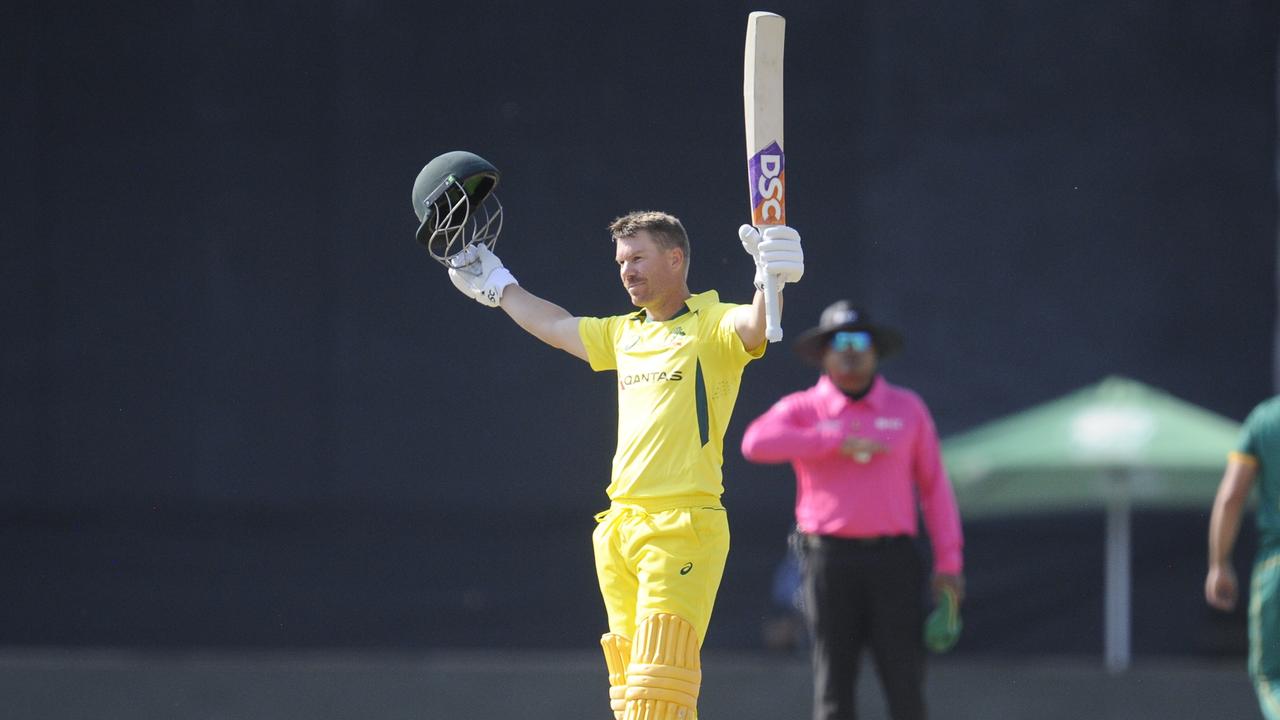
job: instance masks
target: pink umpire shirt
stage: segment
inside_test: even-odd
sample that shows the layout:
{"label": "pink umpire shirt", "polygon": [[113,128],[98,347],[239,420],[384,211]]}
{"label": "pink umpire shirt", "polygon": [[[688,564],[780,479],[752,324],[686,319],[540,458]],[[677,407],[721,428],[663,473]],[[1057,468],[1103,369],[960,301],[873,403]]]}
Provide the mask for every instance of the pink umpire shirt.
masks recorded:
{"label": "pink umpire shirt", "polygon": [[[962,569],[962,534],[955,497],[941,459],[935,426],[925,403],[912,391],[892,385],[877,375],[870,392],[857,402],[849,398],[824,374],[814,387],[785,396],[746,429],[741,450],[748,460],[764,463],[791,462],[798,482],[795,511],[798,526],[804,533],[853,538],[918,534],[917,503],[925,520],[934,553],[935,573],[958,574]],[[868,457],[854,458],[839,452],[843,440],[850,435],[867,436],[887,448]]]}

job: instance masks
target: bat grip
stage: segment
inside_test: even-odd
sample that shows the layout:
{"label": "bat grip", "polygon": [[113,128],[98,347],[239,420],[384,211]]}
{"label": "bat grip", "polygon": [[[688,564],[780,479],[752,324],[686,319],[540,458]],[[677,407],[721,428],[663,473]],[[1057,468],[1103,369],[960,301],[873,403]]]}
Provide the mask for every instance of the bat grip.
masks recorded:
{"label": "bat grip", "polygon": [[765,306],[766,326],[766,339],[771,342],[780,342],[783,337],[783,331],[780,322],[778,278],[773,274],[766,274],[764,278],[764,285],[763,289]]}

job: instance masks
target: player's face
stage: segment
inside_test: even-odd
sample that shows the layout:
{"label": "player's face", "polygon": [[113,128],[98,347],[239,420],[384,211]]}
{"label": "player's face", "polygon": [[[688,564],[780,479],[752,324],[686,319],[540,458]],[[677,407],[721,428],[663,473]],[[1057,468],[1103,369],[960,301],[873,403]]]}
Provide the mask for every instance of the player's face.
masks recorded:
{"label": "player's face", "polygon": [[834,383],[843,390],[855,393],[865,390],[874,377],[877,366],[877,358],[874,344],[862,350],[851,347],[838,349],[829,345],[823,356],[823,367]]}
{"label": "player's face", "polygon": [[678,250],[665,250],[654,241],[648,231],[641,230],[632,236],[615,240],[616,258],[619,268],[620,278],[634,305],[638,307],[649,307],[661,302],[679,287],[682,271]]}

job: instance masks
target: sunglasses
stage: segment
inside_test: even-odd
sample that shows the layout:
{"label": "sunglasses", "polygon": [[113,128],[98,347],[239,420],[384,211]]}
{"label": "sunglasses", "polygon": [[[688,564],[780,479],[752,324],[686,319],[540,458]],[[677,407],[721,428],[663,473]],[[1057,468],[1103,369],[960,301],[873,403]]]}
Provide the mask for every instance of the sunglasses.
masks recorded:
{"label": "sunglasses", "polygon": [[863,331],[841,331],[834,334],[831,339],[829,347],[838,352],[852,349],[859,352],[864,352],[870,349],[872,344],[872,339],[870,333]]}

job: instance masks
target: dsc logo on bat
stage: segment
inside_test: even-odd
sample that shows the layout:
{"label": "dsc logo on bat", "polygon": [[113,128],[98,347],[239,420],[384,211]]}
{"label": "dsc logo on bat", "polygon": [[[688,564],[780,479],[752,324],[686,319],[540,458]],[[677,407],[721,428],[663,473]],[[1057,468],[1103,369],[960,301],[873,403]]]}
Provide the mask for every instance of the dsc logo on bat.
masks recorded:
{"label": "dsc logo on bat", "polygon": [[753,220],[755,225],[782,225],[786,223],[784,190],[785,184],[785,165],[784,154],[776,141],[764,148],[750,160],[749,169],[753,207]]}

